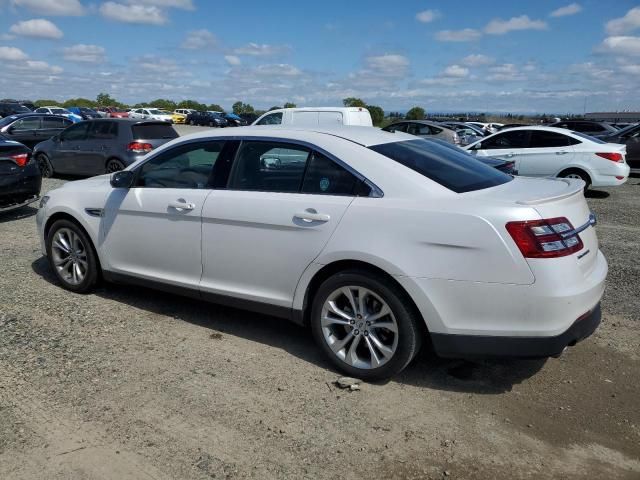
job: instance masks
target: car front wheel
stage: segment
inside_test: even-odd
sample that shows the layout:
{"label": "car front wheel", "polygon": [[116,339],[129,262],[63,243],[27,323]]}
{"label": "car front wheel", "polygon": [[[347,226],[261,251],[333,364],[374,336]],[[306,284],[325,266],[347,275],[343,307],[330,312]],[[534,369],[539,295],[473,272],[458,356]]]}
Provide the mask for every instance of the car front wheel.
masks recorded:
{"label": "car front wheel", "polygon": [[408,303],[406,296],[396,285],[391,285],[384,278],[362,271],[348,271],[336,274],[325,281],[319,288],[313,302],[311,318],[311,326],[315,339],[334,365],[349,375],[366,380],[379,380],[389,378],[403,370],[411,362],[421,346],[422,334],[418,324],[421,320]]}

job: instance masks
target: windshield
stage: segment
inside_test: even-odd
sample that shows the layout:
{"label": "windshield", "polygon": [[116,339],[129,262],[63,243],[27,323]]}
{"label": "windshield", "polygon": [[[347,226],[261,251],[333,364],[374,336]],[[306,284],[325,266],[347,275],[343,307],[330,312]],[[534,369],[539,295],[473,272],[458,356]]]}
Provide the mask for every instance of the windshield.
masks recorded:
{"label": "windshield", "polygon": [[68,110],[60,108],[52,108],[50,110],[52,114],[69,114],[70,112]]}
{"label": "windshield", "polygon": [[458,193],[468,192],[488,188],[506,183],[512,180],[512,177],[480,162],[467,153],[443,146],[437,143],[422,139],[418,139],[371,146],[370,149],[395,161],[413,170],[447,188]]}

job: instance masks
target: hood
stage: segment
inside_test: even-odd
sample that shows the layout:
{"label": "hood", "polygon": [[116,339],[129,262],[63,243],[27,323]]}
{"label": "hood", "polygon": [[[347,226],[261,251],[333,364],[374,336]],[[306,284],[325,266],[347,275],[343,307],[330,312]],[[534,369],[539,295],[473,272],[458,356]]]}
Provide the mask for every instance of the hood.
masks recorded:
{"label": "hood", "polygon": [[84,179],[67,182],[58,188],[67,190],[72,189],[78,189],[97,188],[101,186],[110,185],[110,180],[111,174],[105,174],[97,176]]}

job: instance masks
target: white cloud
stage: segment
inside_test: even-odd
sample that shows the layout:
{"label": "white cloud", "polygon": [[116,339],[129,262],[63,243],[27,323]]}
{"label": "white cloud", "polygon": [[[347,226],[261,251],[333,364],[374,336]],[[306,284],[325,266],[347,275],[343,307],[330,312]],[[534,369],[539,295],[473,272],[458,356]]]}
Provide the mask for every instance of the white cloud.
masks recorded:
{"label": "white cloud", "polygon": [[217,39],[215,35],[206,29],[202,29],[189,32],[181,46],[185,49],[189,49],[196,50],[215,47],[217,43]]}
{"label": "white cloud", "polygon": [[504,63],[506,64],[497,65],[489,68],[490,75],[486,77],[489,80],[495,82],[508,82],[525,80],[526,76],[521,73],[516,65],[509,63]]}
{"label": "white cloud", "polygon": [[532,20],[526,15],[522,15],[518,17],[512,17],[510,20],[494,19],[489,22],[484,29],[485,33],[493,35],[502,35],[511,31],[524,30],[542,30],[547,29],[547,25],[544,21],[538,20]]}
{"label": "white cloud", "polygon": [[572,3],[568,5],[557,9],[550,13],[550,17],[557,17],[568,16],[576,14],[582,11],[581,5],[577,3]]}
{"label": "white cloud", "polygon": [[59,39],[63,37],[63,32],[53,23],[45,19],[34,19],[25,21],[19,22],[11,26],[9,32],[16,35],[36,38]]}
{"label": "white cloud", "polygon": [[419,22],[424,23],[429,23],[441,17],[440,11],[436,10],[425,10],[416,14],[416,18]]}
{"label": "white cloud", "polygon": [[302,75],[302,71],[296,67],[292,65],[288,64],[271,64],[267,65],[261,65],[255,68],[254,72],[260,76],[277,77],[283,76],[288,77],[294,77]]}
{"label": "white cloud", "polygon": [[168,19],[165,11],[154,5],[143,5],[135,4],[129,5],[108,1],[101,5],[99,11],[106,18],[116,21],[126,23],[141,24],[162,25],[167,23]]}
{"label": "white cloud", "polygon": [[623,65],[619,68],[623,73],[627,73],[633,75],[640,75],[640,65],[636,64],[631,64],[629,65]]}
{"label": "white cloud", "polygon": [[436,33],[435,37],[438,41],[451,42],[462,42],[473,41],[479,39],[482,35],[480,31],[473,29],[468,28],[460,30],[443,30]]}
{"label": "white cloud", "polygon": [[0,46],[0,60],[5,61],[22,61],[27,59],[28,55],[21,50],[15,47]]}
{"label": "white cloud", "polygon": [[365,63],[367,68],[378,74],[384,75],[399,76],[404,75],[409,65],[409,60],[404,56],[396,54],[384,54],[386,55],[374,56],[370,56],[365,59]]}
{"label": "white cloud", "polygon": [[192,0],[127,0],[127,3],[134,5],[137,4],[142,5],[153,6],[163,8],[176,8],[186,10],[194,10],[195,8]]}
{"label": "white cloud", "polygon": [[106,59],[104,48],[96,45],[78,44],[64,49],[63,54],[64,59],[68,61],[80,63],[103,63]]}
{"label": "white cloud", "polygon": [[463,58],[461,61],[462,64],[468,66],[479,66],[488,65],[494,63],[494,59],[488,56],[481,54],[472,54]]}
{"label": "white cloud", "polygon": [[62,73],[63,69],[58,66],[53,66],[46,62],[42,61],[27,60],[19,63],[12,64],[8,67],[12,70],[19,71],[41,73],[52,74],[56,75]]}
{"label": "white cloud", "polygon": [[227,63],[232,66],[237,66],[241,64],[242,63],[239,57],[232,55],[225,55],[224,58]]}
{"label": "white cloud", "polygon": [[630,36],[612,36],[605,38],[601,45],[596,49],[603,53],[611,53],[619,55],[640,55],[640,37]]}
{"label": "white cloud", "polygon": [[85,9],[79,0],[11,0],[11,4],[16,7],[23,7],[37,14],[52,16],[80,16],[85,14]]}
{"label": "white cloud", "polygon": [[447,67],[443,72],[443,76],[447,77],[458,78],[463,78],[469,76],[469,69],[456,64]]}
{"label": "white cloud", "polygon": [[271,56],[280,54],[289,51],[290,47],[287,45],[274,45],[264,44],[250,43],[245,46],[234,49],[232,53],[236,55],[261,56]]}
{"label": "white cloud", "polygon": [[611,20],[606,25],[606,30],[609,35],[619,35],[630,32],[639,28],[640,28],[640,7],[635,7],[628,11],[626,15],[623,17]]}

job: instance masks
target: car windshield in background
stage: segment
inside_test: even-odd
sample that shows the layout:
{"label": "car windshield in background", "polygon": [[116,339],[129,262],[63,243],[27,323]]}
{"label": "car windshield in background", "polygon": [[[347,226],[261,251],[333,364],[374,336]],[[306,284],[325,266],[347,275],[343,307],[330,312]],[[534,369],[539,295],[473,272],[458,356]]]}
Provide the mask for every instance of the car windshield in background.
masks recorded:
{"label": "car windshield in background", "polygon": [[573,131],[572,132],[573,134],[577,136],[591,141],[595,143],[602,144],[604,144],[608,142],[606,142],[598,138],[587,135],[579,132]]}
{"label": "car windshield in background", "polygon": [[166,114],[161,111],[156,109],[150,109],[149,112],[150,114],[155,115],[161,115]]}
{"label": "car windshield in background", "polygon": [[71,113],[64,109],[51,109],[51,113],[54,114],[66,114]]}
{"label": "car windshield in background", "polygon": [[512,180],[512,177],[482,163],[464,152],[460,152],[423,139],[395,142],[371,146],[370,149],[408,167],[447,188],[458,193],[463,193],[488,188],[506,183]]}
{"label": "car windshield in background", "polygon": [[179,135],[169,124],[141,124],[139,125],[133,125],[132,130],[134,139],[170,139],[177,138]]}

